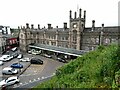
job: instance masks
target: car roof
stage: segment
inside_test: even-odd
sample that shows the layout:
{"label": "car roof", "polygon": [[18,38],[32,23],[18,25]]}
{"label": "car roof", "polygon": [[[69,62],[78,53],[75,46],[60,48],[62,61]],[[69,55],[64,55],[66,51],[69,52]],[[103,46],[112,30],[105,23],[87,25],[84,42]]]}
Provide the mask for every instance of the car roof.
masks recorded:
{"label": "car roof", "polygon": [[8,77],[7,80],[16,79],[17,79],[17,76],[10,76],[12,77]]}
{"label": "car roof", "polygon": [[10,50],[14,51],[18,48],[16,47],[15,47]]}
{"label": "car roof", "polygon": [[11,67],[5,67],[3,70],[13,69]]}

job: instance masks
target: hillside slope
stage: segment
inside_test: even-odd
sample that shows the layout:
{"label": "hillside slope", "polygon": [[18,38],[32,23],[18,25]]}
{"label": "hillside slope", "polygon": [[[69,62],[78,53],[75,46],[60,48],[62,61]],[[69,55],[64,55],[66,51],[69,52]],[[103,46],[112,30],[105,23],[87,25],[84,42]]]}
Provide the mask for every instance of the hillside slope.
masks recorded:
{"label": "hillside slope", "polygon": [[100,46],[97,50],[93,51],[90,52],[86,54],[82,57],[78,57],[77,59],[70,62],[71,63],[66,64],[62,67],[57,70],[56,74],[52,79],[41,84],[35,87],[36,88],[112,88],[119,87],[119,82],[120,70],[120,50],[119,50],[117,45],[111,45],[107,47]]}

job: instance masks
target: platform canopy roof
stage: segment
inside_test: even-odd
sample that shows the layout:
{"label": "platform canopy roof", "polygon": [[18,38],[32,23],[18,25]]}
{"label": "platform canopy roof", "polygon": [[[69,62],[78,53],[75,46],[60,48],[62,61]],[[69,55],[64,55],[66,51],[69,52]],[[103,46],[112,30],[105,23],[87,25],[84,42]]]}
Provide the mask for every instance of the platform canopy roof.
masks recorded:
{"label": "platform canopy roof", "polygon": [[83,54],[88,52],[89,51],[82,50],[78,50],[70,48],[66,48],[62,47],[53,46],[41,44],[36,44],[32,45],[29,45],[29,48],[34,48],[44,50],[50,51],[58,53],[62,53],[68,55],[76,56],[80,56],[83,55]]}

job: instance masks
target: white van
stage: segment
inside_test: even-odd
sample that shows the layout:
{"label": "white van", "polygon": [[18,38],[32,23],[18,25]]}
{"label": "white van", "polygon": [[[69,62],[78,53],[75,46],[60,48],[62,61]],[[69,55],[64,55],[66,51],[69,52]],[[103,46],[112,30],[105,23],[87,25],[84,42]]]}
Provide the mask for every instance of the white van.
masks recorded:
{"label": "white van", "polygon": [[18,70],[10,67],[7,67],[2,70],[2,74],[17,74],[18,72]]}

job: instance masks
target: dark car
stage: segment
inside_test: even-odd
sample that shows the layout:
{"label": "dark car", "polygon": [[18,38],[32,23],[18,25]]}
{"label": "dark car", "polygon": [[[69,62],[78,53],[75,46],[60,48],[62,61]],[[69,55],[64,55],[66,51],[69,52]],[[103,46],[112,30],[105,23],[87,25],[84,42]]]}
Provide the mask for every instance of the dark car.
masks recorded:
{"label": "dark car", "polygon": [[61,58],[57,58],[58,61],[65,63],[67,63],[67,61],[66,60]]}
{"label": "dark car", "polygon": [[36,58],[32,58],[30,62],[32,63],[30,64],[43,64],[43,61],[40,59]]}
{"label": "dark car", "polygon": [[14,63],[10,66],[13,68],[23,68],[23,65],[19,63]]}

